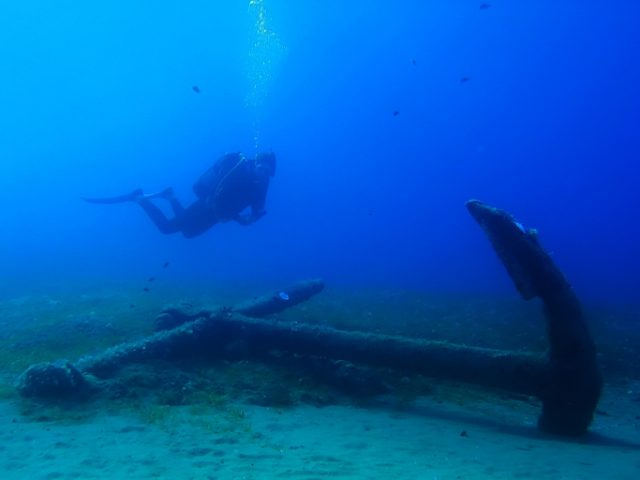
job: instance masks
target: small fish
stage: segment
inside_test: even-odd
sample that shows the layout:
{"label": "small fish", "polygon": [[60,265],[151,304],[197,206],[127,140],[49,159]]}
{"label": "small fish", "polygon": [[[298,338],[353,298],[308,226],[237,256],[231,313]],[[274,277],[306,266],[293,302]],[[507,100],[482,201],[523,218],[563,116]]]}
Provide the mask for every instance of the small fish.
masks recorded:
{"label": "small fish", "polygon": [[201,92],[200,88],[196,85],[194,85],[193,84],[192,89],[195,93],[201,93]]}
{"label": "small fish", "polygon": [[135,308],[135,305],[134,304],[130,304],[129,307],[129,309],[131,309]]}
{"label": "small fish", "polygon": [[285,292],[280,292],[278,295],[280,299],[285,300],[283,301],[288,301],[290,299],[289,295]]}
{"label": "small fish", "polygon": [[169,267],[170,263],[169,261],[165,261],[162,268],[165,269],[168,267]]}
{"label": "small fish", "polygon": [[469,436],[466,430],[464,430],[460,432],[460,436],[463,437],[469,437]]}
{"label": "small fish", "polygon": [[461,77],[460,79],[460,83],[466,83],[470,81],[472,79],[469,77],[464,76],[466,77]]}
{"label": "small fish", "polygon": [[416,66],[417,64],[416,60],[414,59],[416,58],[411,58],[410,61],[413,66]]}
{"label": "small fish", "polygon": [[400,112],[398,110],[394,110],[393,112],[393,116],[398,116]]}
{"label": "small fish", "polygon": [[491,6],[491,4],[487,3],[482,3],[479,8],[482,10],[489,9]]}
{"label": "small fish", "polygon": [[152,276],[147,279],[148,282],[152,282],[155,281],[155,277]]}
{"label": "small fish", "polygon": [[143,290],[144,292],[148,292],[151,290],[147,287],[144,287]]}

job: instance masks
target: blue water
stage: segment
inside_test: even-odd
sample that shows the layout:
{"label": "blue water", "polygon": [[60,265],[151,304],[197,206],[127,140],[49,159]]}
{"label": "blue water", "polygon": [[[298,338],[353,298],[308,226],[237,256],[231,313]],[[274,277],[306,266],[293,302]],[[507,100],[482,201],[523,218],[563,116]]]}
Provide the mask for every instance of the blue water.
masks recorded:
{"label": "blue water", "polygon": [[[517,295],[485,237],[463,207],[468,198],[478,198],[511,211],[526,227],[533,227],[583,299],[597,301],[635,301],[640,267],[639,193],[640,126],[640,3],[632,1],[493,2],[484,10],[478,1],[332,2],[292,2],[283,0],[154,2],[114,0],[78,1],[6,0],[0,7],[0,196],[2,207],[0,281],[5,292],[89,281],[130,281],[159,271],[167,260],[172,281],[280,282],[318,276],[332,284],[418,288],[433,291],[493,292]],[[121,194],[139,186],[149,192],[171,185],[184,203],[193,199],[191,184],[218,156],[234,150],[250,154],[271,148],[278,155],[278,172],[271,185],[265,217],[250,227],[222,223],[197,239],[161,235],[135,205],[96,206],[83,203],[79,197]]]}

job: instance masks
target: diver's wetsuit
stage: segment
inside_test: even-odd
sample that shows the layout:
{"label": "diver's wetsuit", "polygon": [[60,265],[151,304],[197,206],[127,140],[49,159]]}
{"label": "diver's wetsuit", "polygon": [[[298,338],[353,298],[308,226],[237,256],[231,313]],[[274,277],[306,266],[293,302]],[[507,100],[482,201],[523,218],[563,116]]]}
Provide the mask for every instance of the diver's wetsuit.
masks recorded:
{"label": "diver's wetsuit", "polygon": [[[243,225],[247,225],[257,220],[265,213],[264,208],[271,174],[262,174],[257,170],[255,161],[248,159],[237,152],[222,157],[208,170],[200,178],[192,188],[198,199],[185,209],[171,192],[160,196],[170,202],[174,216],[169,218],[148,198],[142,195],[134,199],[143,209],[162,234],[182,233],[185,238],[192,238],[205,232],[217,223],[234,220]],[[240,215],[247,208],[252,209],[249,214]]]}

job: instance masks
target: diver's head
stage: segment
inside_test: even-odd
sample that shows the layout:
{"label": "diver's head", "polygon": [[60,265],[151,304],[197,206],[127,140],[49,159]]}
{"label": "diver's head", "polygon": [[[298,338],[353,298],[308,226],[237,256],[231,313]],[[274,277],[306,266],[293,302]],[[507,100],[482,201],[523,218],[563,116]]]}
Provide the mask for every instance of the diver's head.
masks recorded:
{"label": "diver's head", "polygon": [[271,177],[275,176],[276,166],[276,158],[274,152],[269,152],[265,153],[260,153],[256,155],[255,160],[255,164],[256,172],[260,175]]}

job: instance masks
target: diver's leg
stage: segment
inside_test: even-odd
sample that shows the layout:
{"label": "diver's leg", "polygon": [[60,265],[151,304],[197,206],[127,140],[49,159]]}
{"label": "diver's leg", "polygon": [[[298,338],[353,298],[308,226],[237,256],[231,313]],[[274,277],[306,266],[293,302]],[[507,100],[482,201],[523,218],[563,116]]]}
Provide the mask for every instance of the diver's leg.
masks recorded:
{"label": "diver's leg", "polygon": [[185,209],[176,197],[175,197],[173,189],[170,187],[162,191],[159,196],[164,199],[168,201],[176,218],[184,214]]}
{"label": "diver's leg", "polygon": [[168,219],[161,210],[157,207],[147,198],[139,198],[135,201],[141,207],[156,226],[161,233],[166,234],[171,234],[180,231],[178,219],[181,217],[177,216],[172,219]]}
{"label": "diver's leg", "polygon": [[204,233],[216,224],[219,220],[216,214],[210,209],[206,205],[203,201],[199,200],[190,205],[184,210],[184,214],[180,216],[180,230],[185,238],[192,238],[200,235]]}

